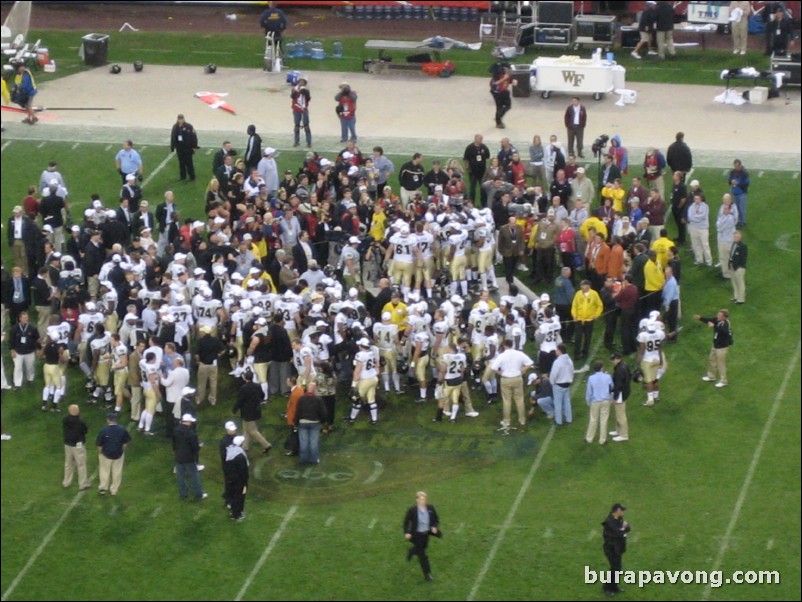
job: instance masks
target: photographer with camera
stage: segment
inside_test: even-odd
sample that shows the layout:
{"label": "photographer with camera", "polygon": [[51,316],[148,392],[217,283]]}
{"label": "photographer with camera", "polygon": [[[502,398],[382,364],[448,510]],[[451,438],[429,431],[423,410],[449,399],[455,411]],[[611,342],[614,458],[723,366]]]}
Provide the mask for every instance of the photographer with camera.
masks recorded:
{"label": "photographer with camera", "polygon": [[355,113],[356,109],[357,95],[356,91],[352,90],[348,82],[342,82],[339,86],[339,92],[335,95],[334,99],[337,103],[335,110],[340,120],[341,126],[341,137],[340,142],[344,143],[349,140],[349,132],[351,141],[357,142],[357,135],[355,130],[356,118]]}

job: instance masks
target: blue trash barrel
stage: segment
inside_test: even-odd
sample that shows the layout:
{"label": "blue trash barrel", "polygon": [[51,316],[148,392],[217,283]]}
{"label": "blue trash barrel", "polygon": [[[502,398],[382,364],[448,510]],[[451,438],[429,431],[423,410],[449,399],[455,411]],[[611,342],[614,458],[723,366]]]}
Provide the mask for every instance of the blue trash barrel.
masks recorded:
{"label": "blue trash barrel", "polygon": [[341,41],[334,40],[333,45],[332,56],[335,58],[343,58],[343,46]]}

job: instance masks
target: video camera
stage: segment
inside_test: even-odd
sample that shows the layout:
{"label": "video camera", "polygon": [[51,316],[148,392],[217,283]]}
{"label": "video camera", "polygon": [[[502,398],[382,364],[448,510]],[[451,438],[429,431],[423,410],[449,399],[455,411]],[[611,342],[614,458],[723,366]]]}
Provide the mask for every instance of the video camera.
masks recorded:
{"label": "video camera", "polygon": [[609,135],[603,134],[597,138],[593,143],[591,149],[595,156],[599,156],[603,151],[609,140]]}

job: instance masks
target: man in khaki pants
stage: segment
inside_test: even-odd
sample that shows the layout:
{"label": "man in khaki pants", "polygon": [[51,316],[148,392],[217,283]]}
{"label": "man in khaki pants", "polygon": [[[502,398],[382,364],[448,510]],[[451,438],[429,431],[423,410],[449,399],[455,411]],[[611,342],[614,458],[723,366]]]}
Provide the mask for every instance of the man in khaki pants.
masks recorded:
{"label": "man in khaki pants", "polygon": [[504,351],[497,356],[491,364],[491,369],[499,373],[501,378],[500,385],[503,410],[503,417],[500,430],[505,435],[509,434],[511,419],[511,406],[513,401],[515,402],[520,426],[525,428],[526,422],[526,416],[524,404],[523,381],[523,373],[535,364],[532,359],[524,353],[513,348],[513,343],[510,339],[503,342]]}
{"label": "man in khaki pants", "polygon": [[603,371],[603,364],[600,360],[593,363],[594,373],[589,377],[586,390],[586,400],[590,411],[588,428],[586,432],[585,441],[589,444],[593,443],[597,426],[599,431],[599,445],[605,445],[607,438],[607,425],[609,416],[610,402],[613,390],[613,381],[609,374]]}
{"label": "man in khaki pants", "polygon": [[627,363],[623,361],[623,357],[621,353],[614,353],[611,358],[614,367],[613,374],[613,394],[612,401],[615,411],[616,429],[608,434],[613,437],[613,441],[618,442],[628,441],[629,437],[628,428],[628,422],[626,412],[626,403],[631,391],[631,374]]}
{"label": "man in khaki pants", "polygon": [[726,387],[728,383],[727,376],[727,359],[728,347],[732,345],[733,339],[728,310],[724,309],[720,309],[717,314],[716,318],[706,318],[696,314],[693,319],[706,323],[709,327],[714,329],[713,346],[709,355],[707,374],[701,379],[706,382],[711,382],[716,381],[716,373],[718,373],[718,382],[714,385],[718,388]]}
{"label": "man in khaki pants", "polygon": [[89,431],[85,422],[81,419],[79,405],[73,404],[68,407],[69,414],[63,418],[63,431],[65,455],[65,461],[63,487],[67,488],[71,486],[76,468],[78,473],[79,490],[83,491],[89,488],[89,481],[87,473],[86,435]]}
{"label": "man in khaki pants", "polygon": [[110,412],[107,416],[107,425],[98,434],[96,441],[99,460],[99,495],[104,495],[109,491],[113,497],[117,495],[121,482],[124,463],[124,454],[128,444],[131,440],[130,435],[126,429],[117,424],[118,416],[116,412]]}

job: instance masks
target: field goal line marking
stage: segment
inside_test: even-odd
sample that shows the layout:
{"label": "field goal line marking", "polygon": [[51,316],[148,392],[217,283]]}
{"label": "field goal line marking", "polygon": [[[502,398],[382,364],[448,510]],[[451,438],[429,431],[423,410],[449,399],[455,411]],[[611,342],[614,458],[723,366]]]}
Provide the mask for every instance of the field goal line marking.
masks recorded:
{"label": "field goal line marking", "polygon": [[[64,511],[59,519],[43,539],[22,569],[15,578],[0,599],[4,601],[8,599],[47,546],[53,538],[61,526],[74,508],[80,501],[88,490],[81,490],[74,496],[72,501]],[[96,469],[93,474],[88,478],[90,482],[94,481],[99,475],[99,469]]]}
{"label": "field goal line marking", "polygon": [[283,534],[292,518],[300,507],[296,504],[292,506],[284,517],[278,529],[273,536],[254,567],[243,585],[233,600],[240,601],[270,555],[275,547],[278,541]]}
{"label": "field goal line marking", "polygon": [[[802,343],[798,343],[791,361],[788,366],[779,390],[775,398],[768,418],[762,432],[751,461],[729,522],[711,570],[714,572],[719,570],[729,545],[731,538],[744,504],[765,444],[774,422],[791,376],[799,360]],[[712,590],[709,582],[705,587],[702,597],[703,601],[709,599]]]}

